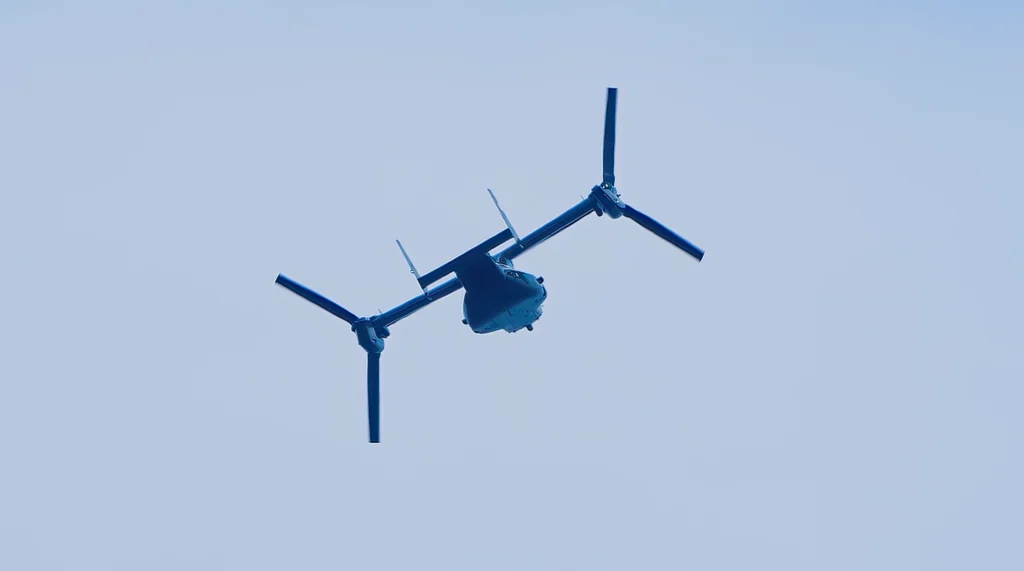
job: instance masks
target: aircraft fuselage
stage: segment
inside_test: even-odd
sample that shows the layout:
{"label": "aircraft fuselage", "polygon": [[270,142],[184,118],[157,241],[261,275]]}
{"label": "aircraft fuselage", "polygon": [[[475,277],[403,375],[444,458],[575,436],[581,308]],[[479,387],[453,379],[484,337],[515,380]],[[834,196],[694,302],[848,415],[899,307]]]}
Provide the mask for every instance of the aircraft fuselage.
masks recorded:
{"label": "aircraft fuselage", "polygon": [[466,290],[463,303],[464,322],[476,333],[484,334],[503,330],[512,333],[524,328],[532,331],[532,324],[542,316],[542,305],[548,296],[542,278],[515,269],[509,264],[499,263],[489,260],[489,264],[472,268],[473,277],[464,281]]}

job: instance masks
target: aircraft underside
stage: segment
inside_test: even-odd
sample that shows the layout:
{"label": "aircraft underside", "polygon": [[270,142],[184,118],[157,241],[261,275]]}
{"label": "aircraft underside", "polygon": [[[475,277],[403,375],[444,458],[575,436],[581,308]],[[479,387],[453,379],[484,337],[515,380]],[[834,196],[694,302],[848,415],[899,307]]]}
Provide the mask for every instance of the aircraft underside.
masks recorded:
{"label": "aircraft underside", "polygon": [[474,306],[469,300],[464,301],[464,321],[475,333],[484,334],[503,330],[512,333],[524,328],[532,329],[532,324],[540,318],[543,312],[543,297],[533,299],[527,299],[517,303],[495,308],[491,303],[481,303]]}

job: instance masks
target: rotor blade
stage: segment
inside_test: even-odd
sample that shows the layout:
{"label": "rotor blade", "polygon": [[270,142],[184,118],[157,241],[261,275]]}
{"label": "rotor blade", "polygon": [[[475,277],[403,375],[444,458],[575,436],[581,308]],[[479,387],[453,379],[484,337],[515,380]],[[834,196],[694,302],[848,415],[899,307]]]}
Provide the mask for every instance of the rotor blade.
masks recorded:
{"label": "rotor blade", "polygon": [[367,371],[367,387],[368,407],[369,429],[369,443],[380,443],[379,428],[380,386],[380,353],[372,352],[368,352]]}
{"label": "rotor blade", "polygon": [[604,133],[603,164],[603,181],[608,184],[614,186],[615,179],[614,172],[614,162],[616,130],[617,88],[609,87],[607,93],[606,111]]}
{"label": "rotor blade", "polygon": [[622,210],[624,216],[633,220],[648,230],[662,238],[677,247],[685,251],[700,261],[704,255],[704,251],[666,227],[652,218],[630,206],[626,205]]}
{"label": "rotor blade", "polygon": [[338,317],[350,324],[354,323],[358,317],[338,304],[280,274],[274,282],[280,285]]}

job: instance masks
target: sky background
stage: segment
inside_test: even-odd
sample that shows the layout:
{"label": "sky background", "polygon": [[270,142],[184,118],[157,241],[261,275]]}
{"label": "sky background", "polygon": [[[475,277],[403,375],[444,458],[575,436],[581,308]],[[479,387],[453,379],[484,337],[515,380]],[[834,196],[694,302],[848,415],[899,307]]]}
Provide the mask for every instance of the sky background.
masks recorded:
{"label": "sky background", "polygon": [[[13,570],[390,569],[1018,570],[1024,567],[1022,364],[1024,305],[1024,110],[1024,4],[1017,2],[519,2],[4,2],[0,11],[0,519],[0,568]],[[521,235],[569,208],[600,179],[603,112],[607,86],[620,88],[616,179],[624,199],[708,250],[700,264],[627,220],[590,217],[516,261],[519,268],[545,277],[550,297],[533,333],[474,335],[461,322],[461,294],[450,296],[393,327],[382,360],[382,445],[367,445],[364,354],[346,324],[274,284],[280,271],[363,315],[388,309],[420,293],[393,240],[400,238],[421,271],[435,267],[504,227],[485,190],[492,187]]]}

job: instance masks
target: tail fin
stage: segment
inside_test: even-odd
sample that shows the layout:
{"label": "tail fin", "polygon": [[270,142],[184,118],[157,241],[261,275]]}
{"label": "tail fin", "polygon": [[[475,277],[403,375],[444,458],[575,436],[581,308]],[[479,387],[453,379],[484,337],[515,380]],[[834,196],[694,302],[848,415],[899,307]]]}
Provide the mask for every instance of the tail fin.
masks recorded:
{"label": "tail fin", "polygon": [[[395,240],[402,253],[409,267],[411,272],[417,280],[418,283],[420,283],[421,277],[407,253],[399,240]],[[427,295],[427,287],[421,285],[424,295]]]}
{"label": "tail fin", "polygon": [[488,188],[488,191],[498,210],[511,234],[517,244],[520,244],[520,239],[517,233],[514,229],[509,219],[505,213],[500,206],[496,197],[492,190]]}

